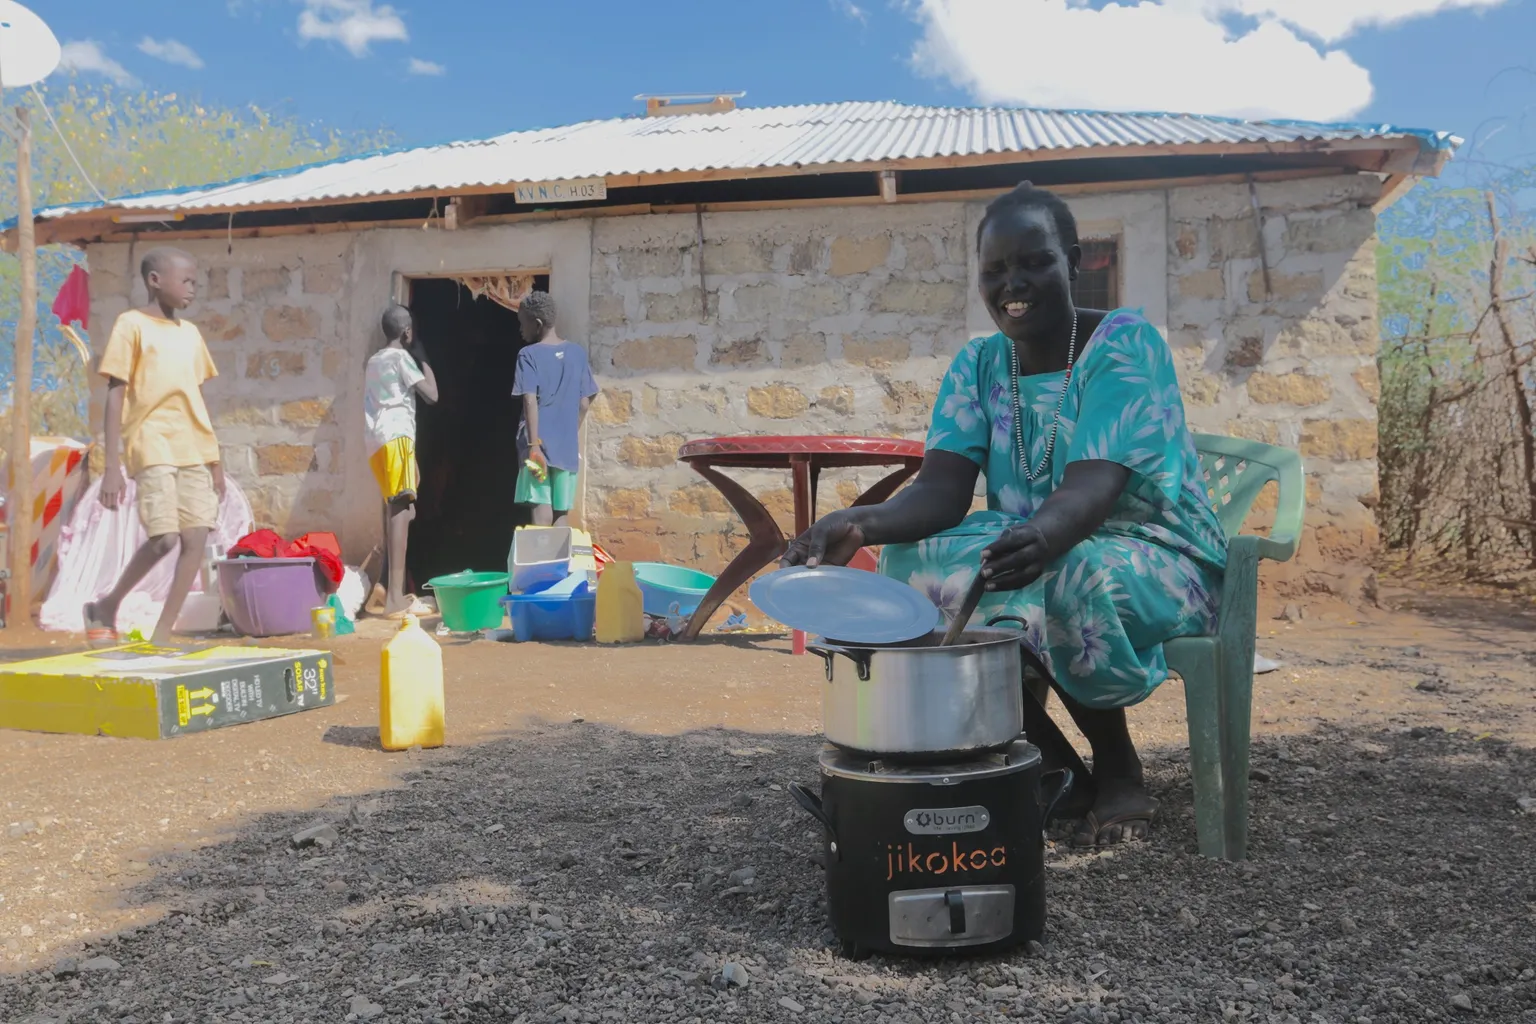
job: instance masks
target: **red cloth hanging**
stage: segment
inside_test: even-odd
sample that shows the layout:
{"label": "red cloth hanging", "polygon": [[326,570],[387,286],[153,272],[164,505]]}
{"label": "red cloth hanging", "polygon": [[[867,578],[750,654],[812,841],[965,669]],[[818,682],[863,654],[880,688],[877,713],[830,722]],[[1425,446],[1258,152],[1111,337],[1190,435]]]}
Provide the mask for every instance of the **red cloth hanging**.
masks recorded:
{"label": "red cloth hanging", "polygon": [[77,265],[71,271],[53,303],[52,310],[62,324],[77,322],[84,326],[88,323],[90,308],[89,285],[89,274],[81,267]]}

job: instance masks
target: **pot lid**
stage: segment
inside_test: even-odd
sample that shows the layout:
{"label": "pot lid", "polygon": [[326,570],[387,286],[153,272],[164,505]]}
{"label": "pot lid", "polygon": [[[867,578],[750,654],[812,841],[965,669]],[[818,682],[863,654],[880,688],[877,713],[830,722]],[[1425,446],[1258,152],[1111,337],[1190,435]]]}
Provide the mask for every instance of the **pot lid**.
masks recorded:
{"label": "pot lid", "polygon": [[750,599],[765,615],[790,627],[813,635],[835,636],[852,643],[889,644],[911,640],[934,631],[940,619],[940,611],[925,594],[896,579],[863,570],[824,565],[812,568],[797,566],[779,570],[756,580],[749,589]]}
{"label": "pot lid", "polygon": [[944,764],[914,764],[850,753],[830,744],[824,747],[819,756],[820,768],[823,774],[857,781],[941,785],[952,785],[1017,773],[1041,765],[1040,750],[1022,738],[1011,743],[1003,751],[972,756]]}

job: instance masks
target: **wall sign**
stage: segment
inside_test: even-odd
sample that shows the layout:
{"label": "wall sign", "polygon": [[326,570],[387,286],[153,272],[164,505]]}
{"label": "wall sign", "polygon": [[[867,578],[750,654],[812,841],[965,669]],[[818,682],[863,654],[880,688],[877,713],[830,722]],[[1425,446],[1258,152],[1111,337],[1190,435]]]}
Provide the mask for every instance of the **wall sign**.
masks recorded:
{"label": "wall sign", "polygon": [[520,204],[538,204],[595,201],[607,199],[607,187],[605,177],[560,181],[537,182],[515,185],[516,202]]}

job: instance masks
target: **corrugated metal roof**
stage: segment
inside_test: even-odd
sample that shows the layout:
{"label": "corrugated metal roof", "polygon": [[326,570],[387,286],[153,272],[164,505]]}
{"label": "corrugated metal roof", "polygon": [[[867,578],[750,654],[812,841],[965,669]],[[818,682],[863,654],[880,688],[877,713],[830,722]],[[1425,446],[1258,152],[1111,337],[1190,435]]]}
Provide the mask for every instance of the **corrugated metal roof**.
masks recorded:
{"label": "corrugated metal roof", "polygon": [[[533,182],[627,175],[906,161],[913,159],[1092,148],[1417,139],[1424,149],[1453,150],[1461,141],[1448,134],[1374,125],[1242,120],[1184,114],[924,107],[885,102],[849,102],[832,104],[740,109],[724,113],[620,118],[502,135],[491,139],[372,154],[216,185],[122,198],[109,204],[113,208],[184,212],[210,212],[264,205],[294,205]],[[95,203],[44,210],[39,217],[52,218],[101,206]]]}

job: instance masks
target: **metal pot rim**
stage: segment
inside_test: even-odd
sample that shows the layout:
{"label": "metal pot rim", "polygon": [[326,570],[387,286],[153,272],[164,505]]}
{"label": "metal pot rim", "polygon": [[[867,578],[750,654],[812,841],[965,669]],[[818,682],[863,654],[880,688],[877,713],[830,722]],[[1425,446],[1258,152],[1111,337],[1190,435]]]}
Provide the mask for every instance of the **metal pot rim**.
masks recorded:
{"label": "metal pot rim", "polygon": [[[832,746],[823,749],[818,758],[821,774],[864,782],[949,785],[1014,774],[1042,765],[1041,751],[1025,739],[1019,738],[1010,743],[1004,751],[943,765],[921,764],[902,764],[895,753],[884,758],[857,756]],[[885,765],[880,770],[870,766],[877,763]]]}
{"label": "metal pot rim", "polygon": [[[947,647],[940,646],[870,645],[847,643],[818,637],[811,640],[813,644],[829,651],[840,653],[852,652],[918,654],[953,654],[978,650],[1005,643],[1019,643],[1024,635],[1016,630],[991,627],[977,627],[966,630],[961,636],[984,635],[986,639],[968,643],[960,643]],[[936,630],[928,635],[942,637],[943,630]]]}

